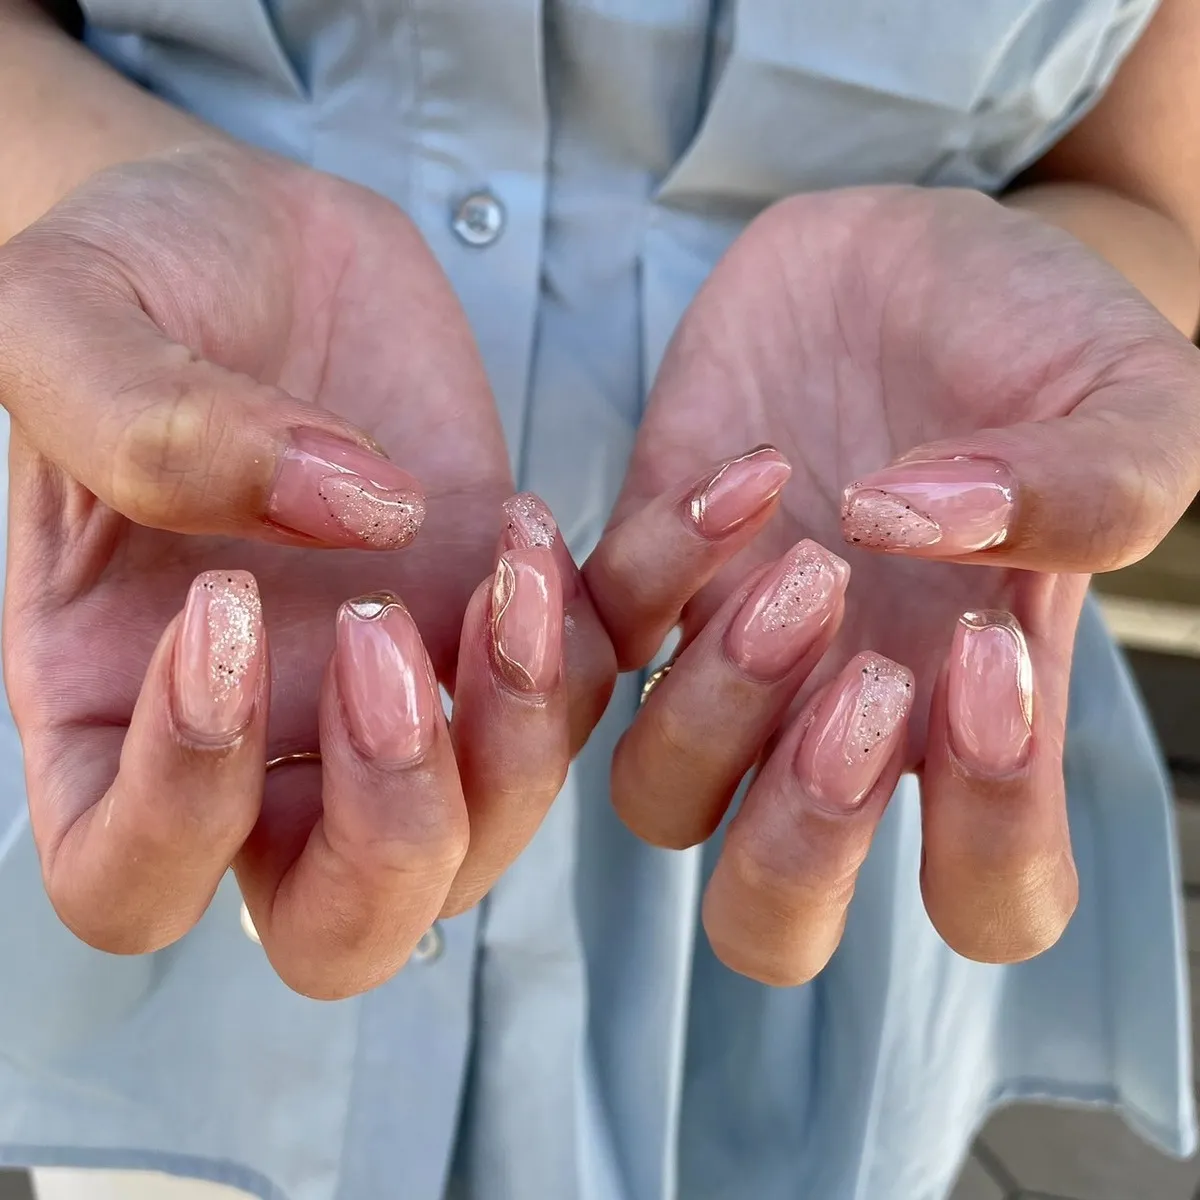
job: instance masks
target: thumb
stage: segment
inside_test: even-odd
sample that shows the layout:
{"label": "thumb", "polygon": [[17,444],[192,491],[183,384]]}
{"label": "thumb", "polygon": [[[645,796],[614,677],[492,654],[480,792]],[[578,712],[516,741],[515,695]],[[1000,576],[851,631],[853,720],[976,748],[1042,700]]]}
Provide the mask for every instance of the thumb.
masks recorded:
{"label": "thumb", "polygon": [[65,280],[60,287],[24,267],[10,242],[0,260],[0,401],[35,449],[113,509],[138,524],[178,533],[249,537],[300,544],[391,549],[411,541],[424,516],[424,493],[414,477],[390,462],[368,437],[330,412],[209,362],[164,336],[135,301],[106,284],[93,286],[84,279]]}
{"label": "thumb", "polygon": [[843,494],[842,527],[846,541],[864,548],[943,560],[978,562],[1054,573],[1092,573],[1116,569],[1139,559],[1161,541],[1200,489],[1200,370],[1190,361],[1187,370],[1168,382],[1160,370],[1138,386],[1111,383],[1066,414],[914,448],[891,466],[853,481]]}

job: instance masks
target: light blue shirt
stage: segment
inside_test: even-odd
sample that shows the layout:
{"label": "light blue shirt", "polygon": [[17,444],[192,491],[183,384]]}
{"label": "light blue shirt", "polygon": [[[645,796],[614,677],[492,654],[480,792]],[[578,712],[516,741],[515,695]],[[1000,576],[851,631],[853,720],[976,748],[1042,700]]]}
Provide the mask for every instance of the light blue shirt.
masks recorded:
{"label": "light blue shirt", "polygon": [[[612,746],[634,710],[639,680],[626,678],[538,837],[479,909],[441,924],[397,978],[360,999],[321,1005],[287,991],[240,927],[237,891],[226,885],[197,929],[176,946],[140,960],[107,957],[85,947],[59,926],[43,895],[24,810],[17,739],[8,721],[0,736],[0,1162],[152,1167],[225,1181],[277,1200],[940,1200],[973,1131],[998,1102],[1043,1095],[1117,1107],[1137,1130],[1175,1153],[1191,1151],[1193,1119],[1171,807],[1149,731],[1112,644],[1089,608],[1079,636],[1066,767],[1082,903],[1062,942],[1033,963],[1004,968],[969,963],[947,950],[928,923],[918,894],[919,824],[914,785],[901,786],[866,863],[840,950],[811,986],[773,991],[727,972],[698,932],[697,901],[716,849],[668,853],[637,843],[612,814],[605,789]],[[419,226],[463,299],[486,361],[522,485],[546,496],[578,554],[595,543],[617,491],[648,384],[677,321],[720,253],[757,209],[791,192],[879,181],[1000,187],[1088,108],[1149,17],[1149,0],[220,0],[85,0],[93,46],[148,87],[240,136],[369,185],[402,206]]]}

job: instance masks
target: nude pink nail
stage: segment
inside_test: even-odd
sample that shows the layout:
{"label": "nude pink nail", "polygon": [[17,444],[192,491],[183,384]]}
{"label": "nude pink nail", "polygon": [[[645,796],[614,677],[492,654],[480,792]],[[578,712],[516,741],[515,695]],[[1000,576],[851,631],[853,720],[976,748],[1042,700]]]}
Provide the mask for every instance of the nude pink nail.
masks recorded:
{"label": "nude pink nail", "polygon": [[336,672],[348,730],[355,748],[366,759],[388,765],[416,762],[428,751],[435,730],[438,702],[426,654],[417,628],[406,608],[392,593],[382,592],[356,598],[343,604],[338,614]]}
{"label": "nude pink nail", "polygon": [[563,602],[558,572],[551,551],[543,547],[505,552],[498,561],[491,601],[492,643],[497,670],[510,685],[520,691],[538,694],[549,692],[558,680],[561,667],[563,624]]}
{"label": "nude pink nail", "polygon": [[1027,762],[1032,734],[1033,683],[1031,661],[1023,632],[1015,618],[1007,612],[965,612],[956,626],[949,663],[947,696],[949,729],[954,750],[965,766],[986,775],[1004,775],[1017,770]]}
{"label": "nude pink nail", "polygon": [[796,758],[797,776],[814,801],[833,810],[844,810],[859,805],[875,785],[901,739],[913,698],[913,675],[906,668],[878,654],[865,651],[850,661],[831,687],[804,736]]}
{"label": "nude pink nail", "polygon": [[842,516],[843,534],[849,542],[868,549],[916,551],[931,557],[956,557],[997,546],[1007,538],[1015,503],[1015,481],[1007,465],[991,460],[961,457],[948,460],[904,463],[863,477],[844,490]]}
{"label": "nude pink nail", "polygon": [[377,549],[397,549],[414,539],[425,515],[423,491],[413,477],[384,458],[354,444],[311,429],[294,430],[292,440],[282,455],[268,507],[269,518],[280,526],[317,539],[329,545]]}
{"label": "nude pink nail", "polygon": [[226,741],[241,731],[250,720],[259,689],[263,654],[263,632],[260,600],[254,576],[244,571],[206,571],[195,579],[188,594],[175,651],[174,687],[176,720],[184,731],[202,740]]}
{"label": "nude pink nail", "polygon": [[764,445],[723,463],[717,470],[694,488],[687,502],[689,517],[705,537],[718,538],[729,535],[761,512],[767,504],[779,494],[791,473],[791,466],[780,452],[772,446]]}
{"label": "nude pink nail", "polygon": [[850,570],[845,562],[811,540],[804,540],[792,549],[758,585],[731,624],[726,641],[728,656],[749,676],[763,680],[778,680],[798,665],[832,615],[837,599],[844,594]]}
{"label": "nude pink nail", "polygon": [[534,493],[520,493],[511,497],[502,504],[505,517],[504,540],[508,549],[552,548],[558,533],[557,524],[548,506]]}
{"label": "nude pink nail", "polygon": [[[504,550],[522,550],[540,548],[553,549],[560,532],[549,507],[535,493],[519,493],[504,501],[505,524],[501,539]],[[578,596],[580,583],[578,572],[573,563],[563,563],[562,558],[569,558],[569,553],[563,545],[561,558],[556,557],[564,606],[568,605]]]}

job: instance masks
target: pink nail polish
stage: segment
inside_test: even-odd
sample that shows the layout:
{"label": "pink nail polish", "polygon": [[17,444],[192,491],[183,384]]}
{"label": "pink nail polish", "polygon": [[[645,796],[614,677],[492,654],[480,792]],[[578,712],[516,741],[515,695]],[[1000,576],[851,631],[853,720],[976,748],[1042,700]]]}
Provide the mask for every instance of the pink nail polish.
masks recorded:
{"label": "pink nail polish", "polygon": [[889,550],[916,550],[932,557],[955,557],[998,546],[1006,538],[1014,510],[1015,480],[1007,466],[992,460],[965,457],[939,461],[903,463],[861,478],[844,491],[842,516],[843,534],[849,542],[867,548]]}
{"label": "pink nail polish", "polygon": [[552,548],[559,529],[547,505],[534,493],[520,493],[509,498],[502,505],[506,520],[504,535],[507,549]]}
{"label": "pink nail polish", "polygon": [[837,811],[852,808],[861,802],[875,785],[901,737],[913,699],[913,676],[909,670],[878,654],[866,652],[854,657],[835,681],[801,742],[796,761],[797,776],[815,801]]}
{"label": "pink nail polish", "polygon": [[764,680],[780,679],[800,662],[832,614],[836,599],[844,593],[850,572],[846,563],[811,540],[804,540],[792,549],[760,583],[731,624],[726,641],[728,655],[748,676]]}
{"label": "pink nail polish", "polygon": [[723,463],[714,473],[695,487],[687,503],[690,518],[705,537],[718,538],[729,535],[758,514],[782,489],[791,474],[791,466],[779,451],[772,446],[764,445]]}
{"label": "pink nail polish", "polygon": [[207,571],[197,577],[189,591],[175,651],[174,683],[176,720],[184,731],[202,740],[227,741],[237,734],[250,720],[258,693],[262,666],[263,633],[260,598],[254,577],[245,571]]}
{"label": "pink nail polish", "polygon": [[[534,493],[520,493],[509,498],[503,505],[506,521],[501,541],[505,550],[520,550],[540,548],[552,549],[560,531],[548,506]],[[564,607],[568,605],[579,595],[579,575],[572,562],[564,565],[556,555]],[[569,557],[569,552],[562,546],[563,557]]]}
{"label": "pink nail polish", "polygon": [[437,699],[420,633],[407,610],[392,593],[384,592],[363,596],[343,604],[338,614],[336,667],[337,679],[351,740],[363,758],[384,764],[403,764],[418,761],[428,749],[436,726]]}
{"label": "pink nail polish", "polygon": [[312,429],[295,430],[282,457],[268,507],[268,516],[279,525],[331,545],[393,550],[409,543],[416,535],[425,513],[424,496],[415,478],[383,458],[351,443]]}
{"label": "pink nail polish", "polygon": [[1033,681],[1032,666],[1023,631],[1014,617],[1006,612],[965,612],[956,626],[949,663],[948,682],[948,721],[953,748],[965,766],[986,775],[1005,775],[1017,770],[1027,761],[1032,734]]}
{"label": "pink nail polish", "polygon": [[551,551],[542,547],[525,550],[514,550],[504,553],[498,561],[491,602],[491,616],[494,657],[498,671],[509,684],[518,690],[538,694],[548,692],[557,682],[561,666],[563,622],[563,607],[560,580]]}

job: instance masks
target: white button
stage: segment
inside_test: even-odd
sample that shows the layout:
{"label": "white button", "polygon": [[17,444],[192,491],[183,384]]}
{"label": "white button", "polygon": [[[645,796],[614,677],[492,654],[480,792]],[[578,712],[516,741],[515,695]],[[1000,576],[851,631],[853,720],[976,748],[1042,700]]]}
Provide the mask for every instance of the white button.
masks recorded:
{"label": "white button", "polygon": [[461,241],[473,247],[485,247],[496,241],[502,233],[505,222],[505,210],[500,201],[488,191],[480,191],[467,196],[458,205],[453,215],[452,228]]}
{"label": "white button", "polygon": [[439,959],[444,951],[444,937],[439,923],[435,923],[420,939],[414,948],[410,959],[415,962],[429,964]]}
{"label": "white button", "polygon": [[243,902],[241,906],[240,915],[240,921],[242,929],[246,937],[256,944],[261,945],[261,940],[254,925],[246,904]]}

